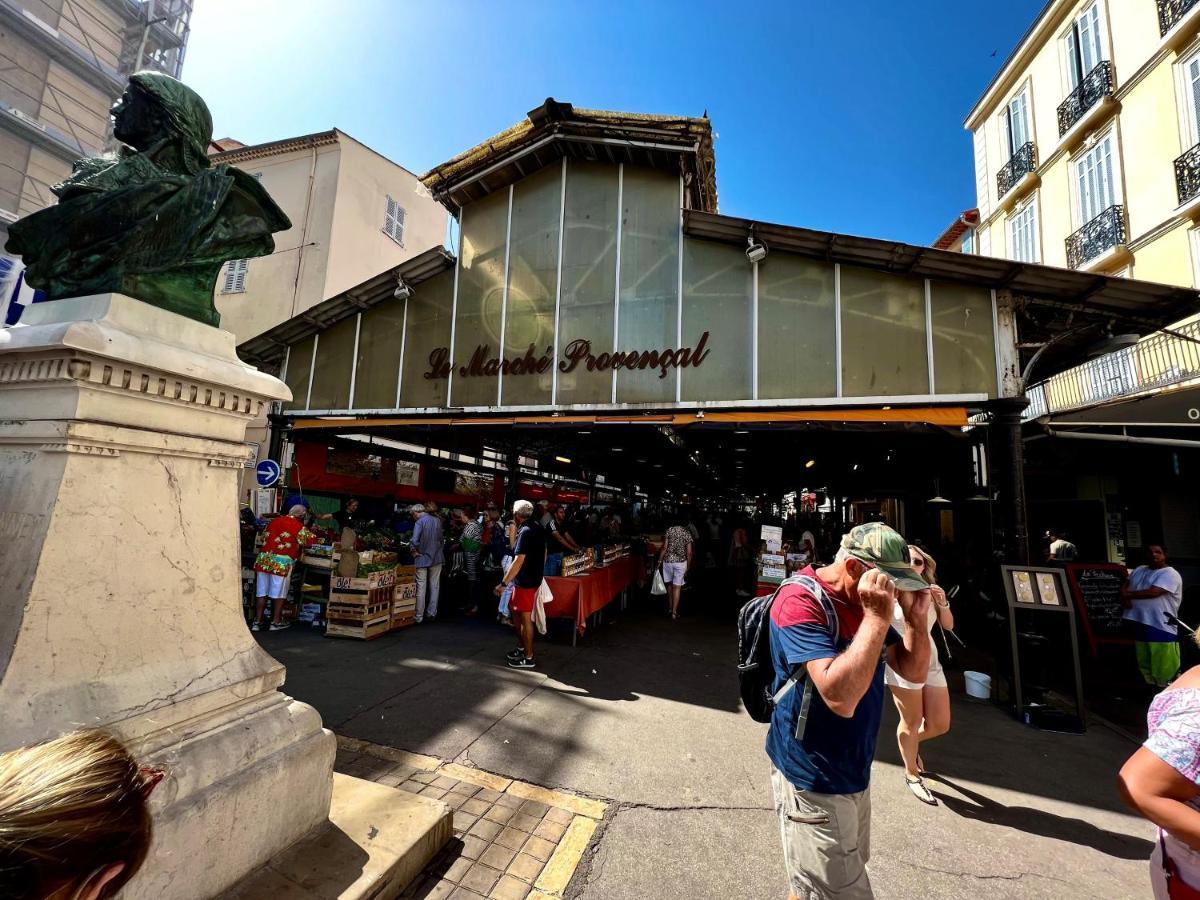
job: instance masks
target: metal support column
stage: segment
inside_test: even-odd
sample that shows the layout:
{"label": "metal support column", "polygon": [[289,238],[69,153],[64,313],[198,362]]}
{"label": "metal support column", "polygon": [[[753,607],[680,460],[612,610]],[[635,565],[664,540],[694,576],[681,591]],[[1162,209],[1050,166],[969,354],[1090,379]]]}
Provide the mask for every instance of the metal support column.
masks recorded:
{"label": "metal support column", "polygon": [[1022,433],[1022,414],[1030,402],[1025,396],[996,399],[988,405],[994,414],[992,425],[995,435],[993,446],[995,470],[999,489],[998,502],[1002,504],[1002,521],[1004,525],[1004,540],[1005,560],[1011,564],[1028,565],[1031,559],[1024,474],[1024,459]]}

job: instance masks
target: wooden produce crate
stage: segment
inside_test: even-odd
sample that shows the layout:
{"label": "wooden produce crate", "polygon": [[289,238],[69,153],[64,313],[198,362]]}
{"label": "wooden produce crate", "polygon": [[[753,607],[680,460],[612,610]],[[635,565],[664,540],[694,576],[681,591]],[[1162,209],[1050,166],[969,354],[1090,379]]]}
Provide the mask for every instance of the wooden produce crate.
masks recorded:
{"label": "wooden produce crate", "polygon": [[332,577],[330,591],[330,602],[351,605],[365,605],[391,599],[396,579],[394,569],[370,574],[362,578],[337,575]]}
{"label": "wooden produce crate", "polygon": [[391,629],[391,617],[389,611],[381,617],[366,621],[336,620],[331,617],[328,621],[325,632],[327,637],[342,637],[361,640],[372,640],[388,633]]}
{"label": "wooden produce crate", "polygon": [[327,607],[326,617],[330,620],[337,620],[341,622],[363,622],[372,621],[390,615],[392,605],[390,601],[384,600],[379,602],[364,604],[346,604],[330,602]]}
{"label": "wooden produce crate", "polygon": [[390,630],[398,630],[415,624],[415,610],[403,611],[398,613],[393,609]]}

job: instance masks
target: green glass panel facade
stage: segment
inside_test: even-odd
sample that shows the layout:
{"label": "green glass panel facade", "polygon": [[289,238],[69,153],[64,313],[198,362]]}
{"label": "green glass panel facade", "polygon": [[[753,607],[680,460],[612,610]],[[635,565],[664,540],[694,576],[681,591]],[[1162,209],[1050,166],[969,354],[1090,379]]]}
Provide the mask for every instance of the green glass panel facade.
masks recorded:
{"label": "green glass panel facade", "polygon": [[461,252],[454,338],[453,356],[454,368],[449,399],[454,406],[496,406],[498,398],[498,370],[493,366],[490,372],[485,371],[486,361],[499,357],[504,280],[504,260],[508,218],[509,190],[500,190],[472,204],[463,211]]}
{"label": "green glass panel facade", "polygon": [[931,283],[931,310],[936,392],[940,394],[969,393],[985,393],[993,397],[997,394],[994,328],[990,290],[935,281]]}
{"label": "green glass panel facade", "polygon": [[[679,279],[680,209],[680,183],[677,175],[625,165],[622,196],[621,255],[617,353],[637,352],[642,360],[644,351],[663,351],[677,347]],[[617,368],[617,400],[622,403],[673,402],[676,398],[677,379],[675,370],[668,369],[666,377],[661,377],[660,368],[648,366],[631,370],[624,366]]]}
{"label": "green glass panel facade", "polygon": [[[616,295],[617,222],[618,218],[618,166],[570,161],[567,169],[563,248],[562,285],[559,315],[559,359],[565,361],[564,353],[573,342],[587,340],[592,355],[611,354]],[[563,404],[611,403],[613,375],[610,370],[588,369],[585,361],[579,361],[567,372],[558,373],[558,403]]]}
{"label": "green glass panel facade", "polygon": [[[506,360],[521,359],[502,379],[502,404],[507,405],[546,405],[552,402],[555,311],[560,217],[562,202],[562,167],[551,165],[516,184],[514,188],[508,270],[508,288],[504,337]],[[529,359],[538,359],[539,365],[530,366]],[[552,361],[543,367],[540,360]]]}
{"label": "green glass panel facade", "polygon": [[395,407],[404,324],[404,301],[390,299],[362,313],[353,404],[356,409],[390,409]]}
{"label": "green glass panel facade", "polygon": [[[753,335],[752,330],[752,266],[740,246],[684,238],[683,345],[699,352],[700,341],[704,339],[704,349],[700,353],[700,366],[689,358],[690,365],[679,369],[683,400],[742,400],[752,396]],[[674,370],[670,370],[669,379],[674,377]]]}
{"label": "green glass panel facade", "polygon": [[448,378],[435,374],[435,366],[441,358],[448,359],[451,331],[454,280],[454,270],[447,270],[415,286],[412,295],[404,302],[408,304],[400,403],[401,408],[429,408],[446,406]]}
{"label": "green glass panel facade", "polygon": [[836,396],[836,319],[835,270],[834,265],[773,251],[759,266],[758,283],[758,395],[760,399],[828,398]]}
{"label": "green glass panel facade", "polygon": [[314,336],[310,336],[289,347],[285,376],[283,380],[292,392],[293,399],[283,404],[282,408],[286,410],[302,410],[307,408],[307,396],[312,363]]}
{"label": "green glass panel facade", "polygon": [[925,395],[929,393],[924,281],[873,270],[841,266],[842,357],[843,397]]}
{"label": "green glass panel facade", "polygon": [[315,410],[337,410],[349,408],[349,403],[357,317],[351,316],[333,325],[320,333],[315,360],[316,373],[312,381],[309,408]]}

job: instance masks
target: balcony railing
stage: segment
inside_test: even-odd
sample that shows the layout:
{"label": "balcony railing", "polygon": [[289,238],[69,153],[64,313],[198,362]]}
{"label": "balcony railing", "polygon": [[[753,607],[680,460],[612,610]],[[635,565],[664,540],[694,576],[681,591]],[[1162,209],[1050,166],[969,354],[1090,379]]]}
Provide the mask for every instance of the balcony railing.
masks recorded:
{"label": "balcony railing", "polygon": [[1025,413],[1026,419],[1070,411],[1103,402],[1174,385],[1200,377],[1200,322],[1191,322],[1172,330],[1181,335],[1158,333],[1131,346],[1105,355],[1058,374],[1030,388],[1027,392],[1030,404]]}
{"label": "balcony railing", "polygon": [[1035,146],[1033,142],[1027,142],[1019,148],[997,174],[998,197],[1002,197],[1010,191],[1021,179],[1025,175],[1034,171],[1037,165]]}
{"label": "balcony railing", "polygon": [[1183,204],[1200,194],[1200,143],[1187,151],[1176,159],[1174,164],[1179,205]]}
{"label": "balcony railing", "polygon": [[1068,267],[1074,269],[1079,268],[1111,248],[1124,244],[1126,240],[1126,230],[1123,206],[1113,204],[1066,239],[1066,251]]}
{"label": "balcony railing", "polygon": [[1197,4],[1200,0],[1157,0],[1157,4],[1160,27],[1160,35],[1165,36],[1186,14],[1189,10]]}
{"label": "balcony railing", "polygon": [[1092,70],[1068,96],[1057,109],[1060,138],[1077,122],[1103,97],[1113,93],[1113,73],[1111,61],[1102,61]]}

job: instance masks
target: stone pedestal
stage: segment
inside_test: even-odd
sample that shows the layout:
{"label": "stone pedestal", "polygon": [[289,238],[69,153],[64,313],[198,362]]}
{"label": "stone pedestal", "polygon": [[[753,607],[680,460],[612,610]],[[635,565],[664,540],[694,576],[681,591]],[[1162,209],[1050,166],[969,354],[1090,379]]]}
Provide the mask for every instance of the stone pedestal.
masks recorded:
{"label": "stone pedestal", "polygon": [[0,751],[29,744],[81,727],[103,726],[127,741],[139,756],[167,768],[168,776],[152,795],[156,832],[151,858],[122,897],[191,900],[216,895],[326,821],[330,806],[335,741],[313,709],[280,693],[285,668],[256,645],[241,616],[237,482],[250,451],[243,442],[247,423],[271,400],[288,398],[286,386],[236,359],[233,335],[117,294],[35,304],[25,312],[24,324],[0,335],[0,722]]}

